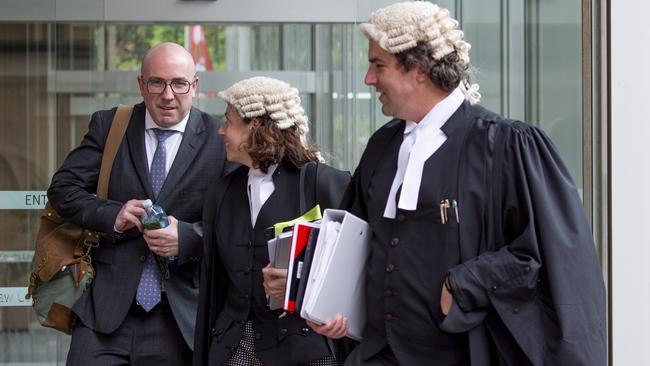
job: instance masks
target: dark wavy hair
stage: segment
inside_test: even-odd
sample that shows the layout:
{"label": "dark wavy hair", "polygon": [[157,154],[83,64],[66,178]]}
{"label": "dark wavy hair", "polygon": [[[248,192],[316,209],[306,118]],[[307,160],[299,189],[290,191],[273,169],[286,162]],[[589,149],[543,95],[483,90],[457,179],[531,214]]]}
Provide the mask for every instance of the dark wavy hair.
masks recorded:
{"label": "dark wavy hair", "polygon": [[417,46],[408,50],[395,54],[398,62],[401,65],[408,71],[416,67],[428,75],[429,79],[438,87],[446,92],[452,92],[461,82],[465,81],[469,82],[469,65],[463,65],[456,51],[445,56],[440,60],[435,60],[431,57],[430,52],[425,42],[418,42]]}
{"label": "dark wavy hair", "polygon": [[[301,141],[300,136],[295,125],[282,131],[277,125],[268,115],[259,117],[255,117],[259,123],[257,127],[252,129],[249,139],[246,145],[246,149],[253,162],[253,167],[259,169],[266,174],[270,166],[274,164],[278,164],[284,161],[288,161],[296,167],[300,167],[306,163],[312,161],[318,161],[318,150],[313,146],[309,146],[305,147]],[[247,124],[252,122],[254,118],[244,119]]]}

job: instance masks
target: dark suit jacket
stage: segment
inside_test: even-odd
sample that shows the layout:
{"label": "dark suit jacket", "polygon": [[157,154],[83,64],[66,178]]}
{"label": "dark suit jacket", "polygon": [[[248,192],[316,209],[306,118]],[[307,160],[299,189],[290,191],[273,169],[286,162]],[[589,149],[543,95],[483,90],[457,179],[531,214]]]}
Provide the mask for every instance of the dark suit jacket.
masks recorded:
{"label": "dark suit jacket", "polygon": [[[243,332],[243,322],[252,318],[255,334],[255,345],[256,355],[264,364],[273,365],[307,364],[311,361],[325,357],[330,351],[325,339],[311,331],[296,313],[279,318],[266,307],[266,298],[262,284],[263,280],[261,268],[268,264],[267,236],[264,229],[278,222],[287,221],[303,214],[299,208],[299,194],[300,170],[287,163],[279,164],[273,175],[275,190],[262,207],[253,228],[250,222],[250,211],[247,203],[246,186],[248,167],[242,167],[225,177],[207,193],[204,211],[205,233],[205,256],[202,263],[201,286],[194,357],[194,365],[219,365],[229,358],[241,339]],[[337,170],[320,163],[315,173],[305,177],[305,202],[308,210],[319,202],[321,209],[337,207],[350,178],[349,173]]]}
{"label": "dark suit jacket", "polygon": [[53,178],[47,194],[55,210],[65,218],[82,226],[105,234],[104,240],[92,255],[96,276],[91,287],[74,305],[73,310],[86,326],[98,332],[110,334],[122,324],[133,302],[148,250],[146,243],[137,229],[129,230],[119,237],[114,236],[114,223],[122,204],[131,199],[151,199],[179,221],[178,229],[180,253],[177,259],[169,264],[170,276],[164,285],[174,317],[188,345],[192,348],[197,306],[200,262],[202,254],[202,229],[200,224],[204,194],[209,184],[221,176],[225,162],[225,145],[217,133],[218,123],[214,118],[192,107],[180,147],[157,200],[153,196],[149,177],[144,138],[145,105],[141,103],[135,106],[128,128],[116,156],[111,174],[107,199],[98,199],[95,195],[103,150],[115,109],[96,112],[92,116],[88,132],[79,146],[71,152]]}

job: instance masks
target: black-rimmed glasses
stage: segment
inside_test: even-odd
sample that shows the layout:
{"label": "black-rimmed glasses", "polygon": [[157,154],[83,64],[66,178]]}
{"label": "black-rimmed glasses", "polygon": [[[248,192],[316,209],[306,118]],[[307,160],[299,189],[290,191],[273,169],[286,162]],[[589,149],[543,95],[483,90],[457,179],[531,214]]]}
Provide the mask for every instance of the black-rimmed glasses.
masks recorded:
{"label": "black-rimmed glasses", "polygon": [[151,94],[162,94],[167,86],[169,85],[171,89],[174,94],[186,94],[190,92],[191,86],[197,79],[196,77],[191,81],[183,79],[175,79],[170,82],[169,83],[162,79],[154,78],[150,78],[146,83],[147,87],[147,91]]}

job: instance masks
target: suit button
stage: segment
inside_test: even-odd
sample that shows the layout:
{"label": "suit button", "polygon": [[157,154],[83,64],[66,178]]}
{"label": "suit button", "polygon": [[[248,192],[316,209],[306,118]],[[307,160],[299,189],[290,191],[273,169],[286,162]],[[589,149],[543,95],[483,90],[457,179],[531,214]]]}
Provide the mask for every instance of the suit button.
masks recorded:
{"label": "suit button", "polygon": [[248,242],[248,246],[249,248],[253,246],[253,244],[252,240],[249,240]]}
{"label": "suit button", "polygon": [[304,326],[301,330],[301,331],[303,334],[307,334],[309,332],[309,328],[305,327]]}
{"label": "suit button", "polygon": [[214,326],[211,330],[211,334],[214,335],[218,334],[217,333],[217,331],[215,327]]}
{"label": "suit button", "polygon": [[519,313],[519,309],[518,308],[514,308],[513,311],[514,314],[518,314]]}
{"label": "suit button", "polygon": [[244,270],[244,273],[249,274],[251,272],[251,268],[250,267],[246,267]]}
{"label": "suit button", "polygon": [[497,290],[497,286],[495,285],[494,284],[491,288],[492,291],[496,291]]}
{"label": "suit button", "polygon": [[386,289],[384,292],[384,296],[386,297],[390,297],[394,295],[394,292],[390,289]]}
{"label": "suit button", "polygon": [[396,218],[397,218],[398,221],[403,222],[405,219],[406,218],[404,214],[398,214]]}
{"label": "suit button", "polygon": [[280,334],[282,335],[286,335],[288,332],[289,331],[285,328],[281,328],[283,329],[280,329]]}
{"label": "suit button", "polygon": [[256,340],[260,340],[262,338],[262,334],[258,332],[255,333],[255,338]]}
{"label": "suit button", "polygon": [[530,266],[526,266],[524,269],[524,271],[528,273],[528,272],[532,271],[531,270]]}
{"label": "suit button", "polygon": [[394,238],[390,241],[390,245],[393,247],[397,246],[399,243],[399,238]]}
{"label": "suit button", "polygon": [[386,272],[390,273],[396,270],[396,266],[392,264],[388,264],[385,269],[386,271]]}
{"label": "suit button", "polygon": [[147,257],[143,255],[142,256],[141,255],[139,259],[141,259],[139,260],[143,262],[146,261]]}

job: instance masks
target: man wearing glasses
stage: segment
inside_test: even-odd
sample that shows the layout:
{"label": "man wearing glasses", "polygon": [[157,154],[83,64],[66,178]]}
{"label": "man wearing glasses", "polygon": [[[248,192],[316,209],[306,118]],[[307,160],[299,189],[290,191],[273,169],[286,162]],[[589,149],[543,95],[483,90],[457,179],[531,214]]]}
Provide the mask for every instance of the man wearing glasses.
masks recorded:
{"label": "man wearing glasses", "polygon": [[[204,192],[210,182],[223,174],[225,160],[225,144],[217,133],[218,123],[214,118],[192,106],[199,82],[192,57],[183,47],[173,43],[162,43],[149,50],[143,58],[141,72],[137,80],[144,102],[134,106],[129,125],[115,158],[108,189],[108,199],[98,199],[95,194],[104,147],[115,109],[96,112],[92,116],[88,132],[79,146],[70,153],[54,176],[48,192],[49,201],[61,216],[86,228],[102,232],[105,238],[92,255],[96,276],[91,286],[73,307],[77,317],[67,361],[68,365],[128,364],[135,365],[183,365],[191,363],[198,293],[199,263],[202,253],[202,232],[200,224]],[[146,216],[143,202],[147,199],[162,207],[169,216],[169,226],[163,229],[142,231],[140,220]]]}

